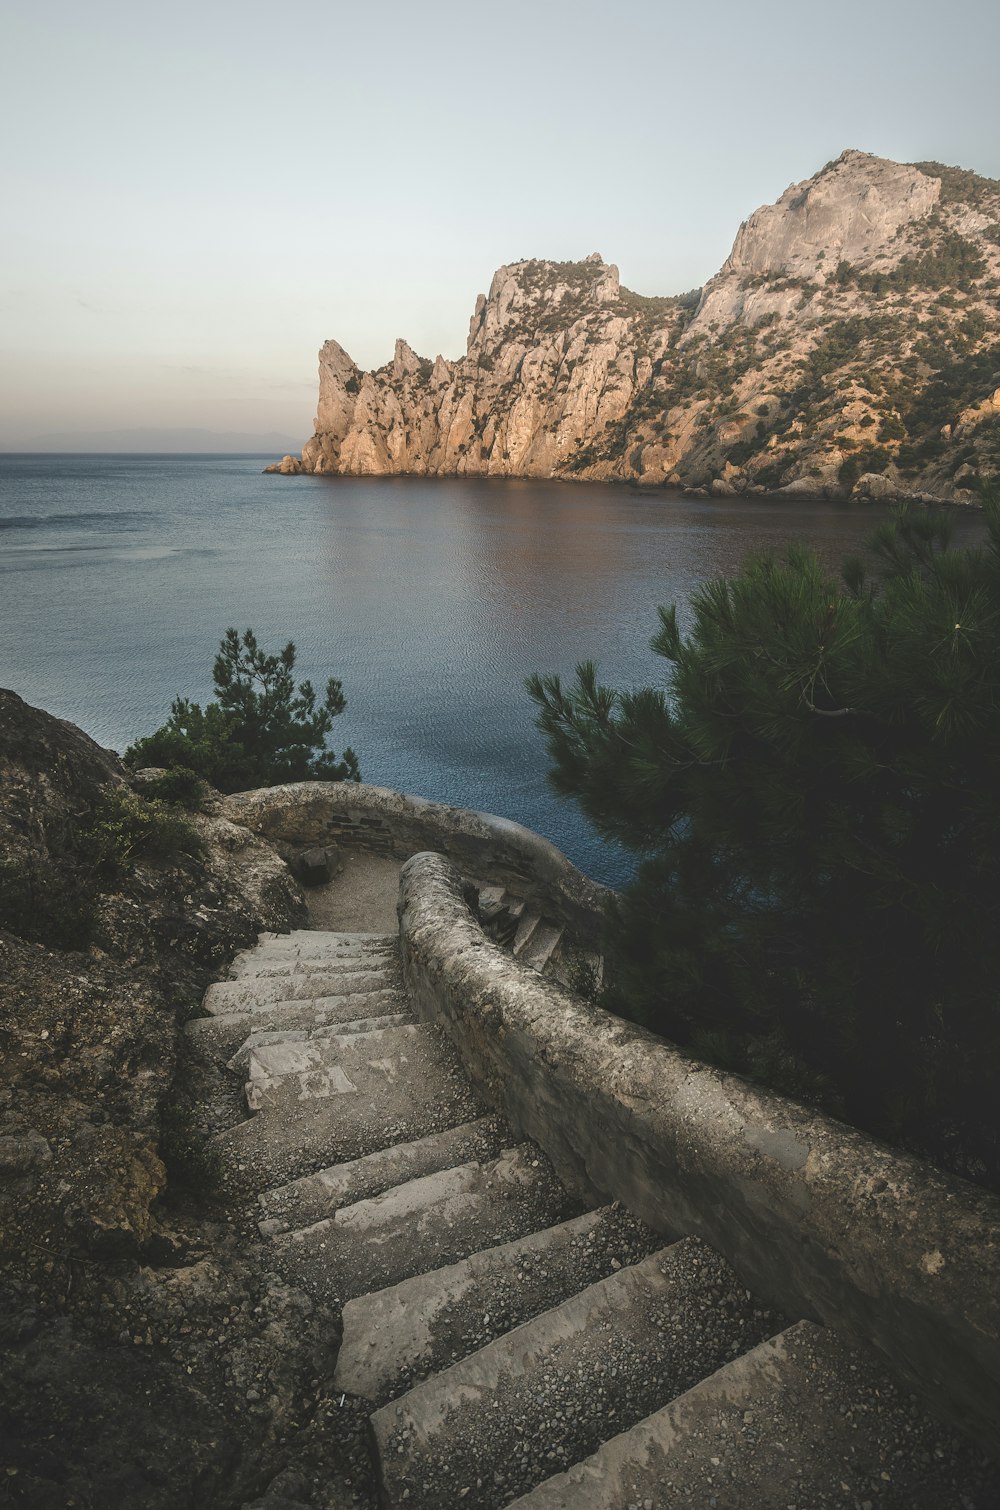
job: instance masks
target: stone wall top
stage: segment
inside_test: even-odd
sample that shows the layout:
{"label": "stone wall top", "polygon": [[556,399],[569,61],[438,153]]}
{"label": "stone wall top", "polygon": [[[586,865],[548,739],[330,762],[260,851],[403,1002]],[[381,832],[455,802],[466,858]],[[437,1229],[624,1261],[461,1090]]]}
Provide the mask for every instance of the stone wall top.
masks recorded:
{"label": "stone wall top", "polygon": [[546,914],[591,937],[602,921],[609,892],[579,872],[553,844],[520,824],[498,816],[447,806],[416,796],[355,782],[304,782],[234,794],[221,799],[221,810],[233,821],[265,837],[287,857],[304,848],[325,843],[372,851],[405,860],[419,851],[433,850],[448,856],[467,877],[480,884],[503,884],[528,901],[544,903]]}

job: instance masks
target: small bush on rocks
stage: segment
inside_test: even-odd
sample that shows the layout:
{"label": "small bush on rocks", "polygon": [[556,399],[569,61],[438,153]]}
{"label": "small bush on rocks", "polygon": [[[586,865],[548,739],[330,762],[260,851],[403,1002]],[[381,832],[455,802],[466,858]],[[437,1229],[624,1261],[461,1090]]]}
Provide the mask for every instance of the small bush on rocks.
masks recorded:
{"label": "small bush on rocks", "polygon": [[206,793],[206,783],[194,771],[183,765],[176,765],[165,770],[161,776],[148,783],[144,790],[146,795],[160,799],[166,803],[190,809],[197,809]]}
{"label": "small bush on rocks", "polygon": [[233,627],[227,630],[212,669],[217,698],[203,707],[181,696],[174,700],[168,721],[154,733],[135,742],[126,753],[126,762],[133,767],[148,765],[187,769],[224,793],[305,780],[360,781],[360,769],[354,751],[346,747],[340,759],[325,744],[334,722],[347,706],[340,681],[330,677],[321,703],[310,681],[294,682],[296,651],[291,641],[276,655],[266,655],[250,628],[241,637]]}
{"label": "small bush on rocks", "polygon": [[162,860],[200,853],[202,846],[198,836],[187,821],[158,798],[147,799],[125,787],[115,787],[105,793],[78,837],[77,852],[103,880],[110,880],[129,872],[139,859]]}

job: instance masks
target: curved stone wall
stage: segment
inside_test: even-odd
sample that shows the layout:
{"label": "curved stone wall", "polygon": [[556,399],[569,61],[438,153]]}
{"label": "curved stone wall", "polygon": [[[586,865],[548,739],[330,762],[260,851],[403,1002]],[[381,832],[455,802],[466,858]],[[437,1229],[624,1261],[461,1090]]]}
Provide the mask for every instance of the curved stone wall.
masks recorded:
{"label": "curved stone wall", "polygon": [[789,1314],[847,1328],[871,1340],[922,1394],[1000,1451],[1000,1201],[822,1115],[690,1058],[643,1030],[603,1012],[524,968],[486,938],[462,896],[462,876],[439,854],[418,854],[404,866],[401,879],[400,924],[405,976],[420,1016],[445,1026],[474,1079],[518,1131],[539,1141],[565,1181],[591,1200],[618,1199],[667,1237],[698,1234],[728,1258],[749,1286]]}
{"label": "curved stone wall", "polygon": [[502,884],[530,902],[543,904],[547,915],[594,942],[610,892],[581,874],[554,845],[529,829],[500,817],[442,805],[419,797],[358,783],[303,782],[231,795],[221,799],[220,808],[230,820],[266,838],[287,857],[315,845],[343,845],[405,860],[421,851],[433,850],[450,857],[469,879],[479,884]]}

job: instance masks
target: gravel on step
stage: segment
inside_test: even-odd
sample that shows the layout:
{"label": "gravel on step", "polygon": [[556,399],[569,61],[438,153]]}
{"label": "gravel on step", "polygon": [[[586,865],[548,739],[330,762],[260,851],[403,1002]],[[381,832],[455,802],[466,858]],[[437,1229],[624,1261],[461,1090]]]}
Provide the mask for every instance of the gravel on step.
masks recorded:
{"label": "gravel on step", "polygon": [[581,1207],[565,1190],[542,1151],[532,1143],[523,1143],[484,1163],[472,1162],[408,1181],[374,1197],[340,1209],[333,1217],[274,1238],[274,1263],[279,1272],[308,1294],[340,1302],[446,1266],[477,1252],[549,1227],[579,1213]]}
{"label": "gravel on step", "polygon": [[397,1144],[349,1162],[338,1164],[265,1192],[259,1198],[268,1235],[298,1227],[304,1227],[333,1215],[340,1207],[376,1196],[403,1182],[472,1160],[490,1159],[517,1141],[502,1117],[495,1114],[416,1141]]}
{"label": "gravel on step", "polygon": [[444,1369],[608,1275],[642,1260],[663,1247],[663,1239],[617,1203],[520,1240],[476,1252],[463,1261],[348,1302],[344,1309],[344,1330],[336,1383],[379,1402],[394,1398],[437,1371]]}
{"label": "gravel on step", "polygon": [[[564,1308],[546,1314],[490,1346],[502,1360],[499,1371],[476,1354],[386,1407],[375,1416],[387,1503],[427,1510],[462,1504],[468,1510],[495,1510],[594,1451],[608,1438],[630,1427],[783,1326],[783,1319],[754,1300],[722,1257],[697,1240],[686,1238],[645,1263],[658,1265],[667,1285],[644,1305],[608,1313],[602,1323],[591,1321],[541,1350],[532,1346],[531,1328],[557,1319]],[[431,1441],[415,1420],[438,1422]],[[565,1306],[577,1310],[584,1297],[577,1296]]]}
{"label": "gravel on step", "polygon": [[320,1169],[478,1119],[486,1111],[466,1077],[451,1043],[440,1028],[426,1027],[423,1051],[410,1051],[408,1073],[413,1077],[404,1086],[397,1082],[397,1096],[336,1096],[326,1100],[286,1101],[277,1117],[265,1111],[229,1129],[209,1144],[222,1161],[222,1178],[231,1195],[256,1194]]}
{"label": "gravel on step", "polygon": [[307,969],[326,966],[339,968],[357,961],[369,961],[373,963],[391,963],[399,958],[398,946],[357,946],[347,949],[320,948],[308,951],[278,951],[266,945],[235,958],[230,968],[230,978],[238,978],[245,974],[267,973],[273,970]]}
{"label": "gravel on step", "polygon": [[516,1510],[633,1510],[637,1506],[709,1506],[713,1510],[918,1510],[994,1510],[1000,1500],[1000,1472],[971,1441],[925,1414],[914,1398],[885,1372],[875,1354],[851,1339],[802,1321],[733,1362],[630,1431],[614,1437],[592,1457],[549,1479],[518,1501]]}

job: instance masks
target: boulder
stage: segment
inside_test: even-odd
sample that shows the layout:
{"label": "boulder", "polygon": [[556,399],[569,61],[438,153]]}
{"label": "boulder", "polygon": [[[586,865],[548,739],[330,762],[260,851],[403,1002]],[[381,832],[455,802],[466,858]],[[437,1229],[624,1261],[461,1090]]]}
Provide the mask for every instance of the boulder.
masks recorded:
{"label": "boulder", "polygon": [[328,883],[341,867],[336,850],[331,847],[315,846],[304,851],[298,856],[294,869],[297,878],[303,886],[314,887]]}
{"label": "boulder", "polygon": [[856,499],[872,501],[891,500],[898,498],[901,494],[897,483],[883,474],[873,473],[864,473],[856,482],[851,494],[852,499]]}

